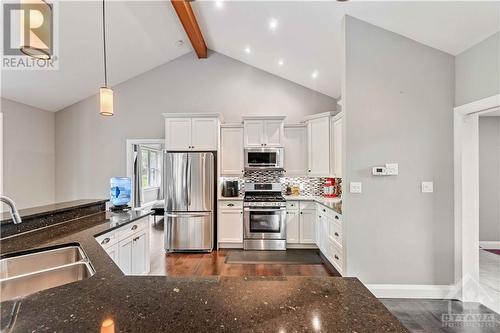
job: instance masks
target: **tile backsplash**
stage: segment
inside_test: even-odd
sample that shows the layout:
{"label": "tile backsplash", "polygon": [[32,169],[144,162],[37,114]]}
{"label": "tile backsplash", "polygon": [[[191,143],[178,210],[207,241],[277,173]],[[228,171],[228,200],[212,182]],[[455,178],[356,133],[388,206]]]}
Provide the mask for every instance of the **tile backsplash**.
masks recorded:
{"label": "tile backsplash", "polygon": [[[282,184],[282,191],[284,195],[288,185],[297,185],[301,188],[300,195],[309,196],[318,196],[323,194],[323,187],[326,178],[320,177],[298,177],[286,176],[284,171],[279,171],[269,170],[267,171],[245,171],[243,178],[238,178],[240,185],[240,196],[244,195],[245,182],[278,182]],[[341,180],[341,178],[336,178],[337,184],[341,184]],[[340,194],[341,192],[341,185],[340,186]]]}

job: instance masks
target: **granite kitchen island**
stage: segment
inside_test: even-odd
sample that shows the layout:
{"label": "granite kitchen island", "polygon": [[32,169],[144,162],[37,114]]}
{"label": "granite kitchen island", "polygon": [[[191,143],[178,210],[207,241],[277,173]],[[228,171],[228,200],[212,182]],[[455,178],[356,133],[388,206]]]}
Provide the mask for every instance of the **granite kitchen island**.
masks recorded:
{"label": "granite kitchen island", "polygon": [[9,252],[57,244],[78,243],[87,254],[96,272],[91,278],[49,289],[15,300],[1,302],[2,332],[10,326],[10,332],[215,332],[299,332],[312,331],[335,332],[409,332],[356,278],[322,277],[250,277],[176,278],[157,276],[125,276],[96,241],[94,237],[146,216],[150,213],[138,211],[126,213],[119,218],[118,224],[113,221],[112,213],[104,212],[56,226],[2,240],[1,254]]}

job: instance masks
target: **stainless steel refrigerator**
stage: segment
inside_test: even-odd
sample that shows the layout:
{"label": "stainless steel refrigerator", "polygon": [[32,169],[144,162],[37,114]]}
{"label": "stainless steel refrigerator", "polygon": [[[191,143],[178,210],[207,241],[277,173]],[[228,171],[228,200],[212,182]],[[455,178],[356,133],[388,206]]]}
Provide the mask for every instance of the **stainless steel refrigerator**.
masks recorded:
{"label": "stainless steel refrigerator", "polygon": [[165,248],[166,252],[199,251],[211,252],[213,248],[214,238],[214,175],[215,169],[214,154],[210,152],[191,153],[181,152],[164,152],[164,165],[165,225]]}

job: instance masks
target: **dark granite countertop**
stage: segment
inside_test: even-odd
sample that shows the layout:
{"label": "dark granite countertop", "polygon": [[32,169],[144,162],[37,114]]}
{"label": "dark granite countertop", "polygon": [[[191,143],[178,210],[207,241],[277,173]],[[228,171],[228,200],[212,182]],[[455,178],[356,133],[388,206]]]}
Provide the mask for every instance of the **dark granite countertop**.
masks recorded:
{"label": "dark granite countertop", "polygon": [[[24,209],[20,209],[19,212],[21,219],[27,218],[31,218],[50,213],[56,213],[65,211],[69,210],[107,202],[110,199],[82,199],[80,200],[76,200],[34,207]],[[5,212],[1,214],[0,223],[8,223],[12,222],[11,216],[9,212]]]}
{"label": "dark granite countertop", "polygon": [[[114,219],[112,213],[102,213],[53,227],[10,238],[2,242],[1,253],[49,245],[78,242],[88,255],[96,271],[95,275],[87,279],[36,293],[19,299],[17,316],[10,332],[215,332],[300,332],[311,331],[334,332],[408,332],[400,322],[355,278],[321,277],[252,277],[175,278],[159,276],[125,276],[95,240],[94,236],[146,216],[146,212],[130,212],[128,217],[121,215]],[[1,302],[1,323],[9,323],[15,301]]]}

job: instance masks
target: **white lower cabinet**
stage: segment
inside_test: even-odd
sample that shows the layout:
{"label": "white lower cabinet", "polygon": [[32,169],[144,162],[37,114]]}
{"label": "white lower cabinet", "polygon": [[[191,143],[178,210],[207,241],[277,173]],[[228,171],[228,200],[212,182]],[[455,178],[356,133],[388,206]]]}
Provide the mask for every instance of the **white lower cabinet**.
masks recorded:
{"label": "white lower cabinet", "polygon": [[226,209],[220,211],[219,218],[218,228],[219,232],[219,242],[235,243],[239,243],[243,242],[243,211],[235,209]]}
{"label": "white lower cabinet", "polygon": [[286,223],[286,239],[287,243],[299,243],[300,241],[300,231],[299,226],[300,224],[299,211],[295,209],[292,209],[288,210],[287,208]]}
{"label": "white lower cabinet", "polygon": [[316,227],[316,210],[300,210],[300,243],[305,244],[315,244],[316,240],[315,241]]}
{"label": "white lower cabinet", "polygon": [[105,234],[101,235],[96,238],[106,252],[122,271],[125,275],[144,275],[148,274],[150,270],[149,239],[149,217],[146,217]]}

